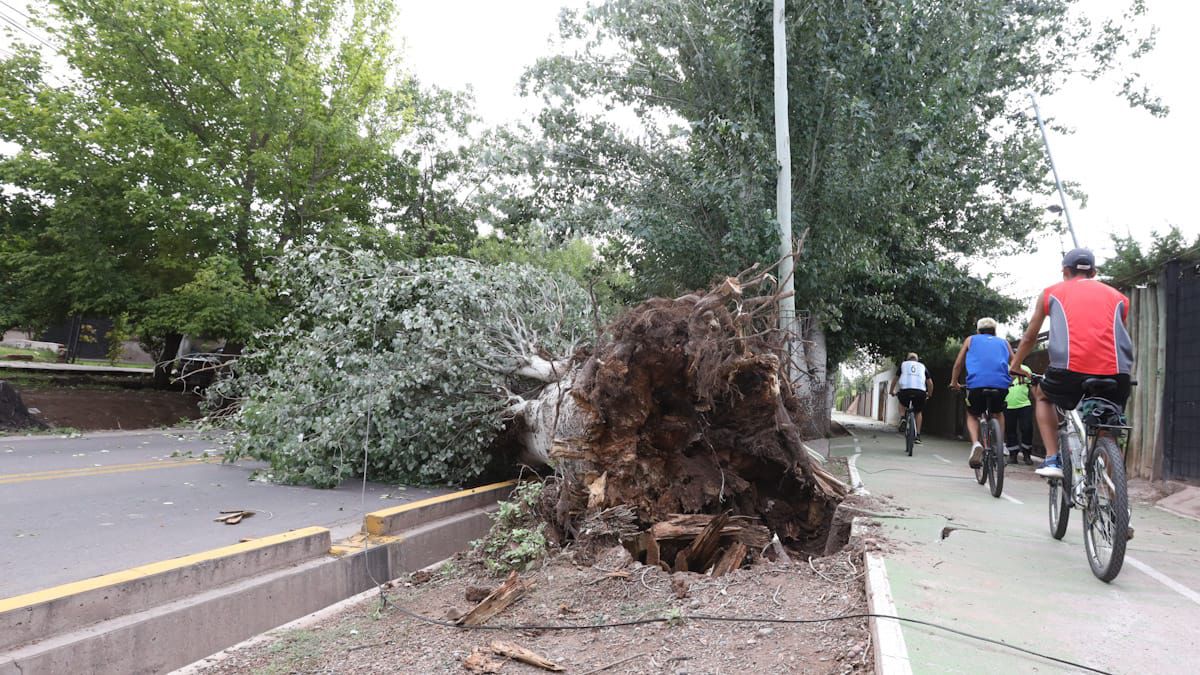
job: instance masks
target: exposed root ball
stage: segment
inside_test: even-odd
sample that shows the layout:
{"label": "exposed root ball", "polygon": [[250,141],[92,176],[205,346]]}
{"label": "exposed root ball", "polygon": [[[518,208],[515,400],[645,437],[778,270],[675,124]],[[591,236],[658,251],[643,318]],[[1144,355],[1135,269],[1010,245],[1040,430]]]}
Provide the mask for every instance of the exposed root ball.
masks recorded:
{"label": "exposed root ball", "polygon": [[784,368],[785,337],[774,328],[776,297],[742,298],[742,290],[770,278],[763,275],[747,281],[730,277],[709,293],[650,300],[626,313],[612,328],[613,339],[594,353],[576,374],[571,391],[570,416],[589,420],[582,433],[557,438],[551,454],[558,461],[565,479],[558,506],[558,519],[568,533],[578,533],[578,524],[591,513],[622,504],[632,507],[643,527],[667,519],[670,514],[727,512],[759,517],[782,538],[801,543],[822,536],[834,509],[847,487],[808,459],[796,424],[800,410]]}

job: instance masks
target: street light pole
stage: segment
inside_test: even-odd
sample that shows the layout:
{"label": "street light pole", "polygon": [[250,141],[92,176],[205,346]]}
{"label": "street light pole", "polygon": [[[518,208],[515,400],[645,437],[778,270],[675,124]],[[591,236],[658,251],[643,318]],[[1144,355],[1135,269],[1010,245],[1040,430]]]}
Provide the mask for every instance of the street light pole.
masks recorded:
{"label": "street light pole", "polygon": [[1041,134],[1043,142],[1062,206],[1062,210],[1075,248],[1080,246],[1074,230],[1069,211],[1066,197],[1062,187],[1050,147],[1047,134],[1034,93],[1030,93],[1029,95]]}
{"label": "street light pole", "polygon": [[[774,114],[778,168],[777,187],[777,215],[780,239],[779,251],[781,259],[779,270],[782,296],[779,302],[779,327],[787,336],[790,356],[797,331],[794,291],[794,261],[793,257],[790,143],[787,82],[787,61],[784,0],[773,0],[774,78]],[[794,359],[789,357],[789,371]]]}

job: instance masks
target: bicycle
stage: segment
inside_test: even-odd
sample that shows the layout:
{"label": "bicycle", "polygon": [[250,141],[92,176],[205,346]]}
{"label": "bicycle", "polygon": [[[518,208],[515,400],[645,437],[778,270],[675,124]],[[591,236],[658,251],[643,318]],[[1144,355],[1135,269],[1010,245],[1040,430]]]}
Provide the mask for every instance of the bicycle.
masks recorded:
{"label": "bicycle", "polygon": [[[1002,495],[1006,459],[999,421],[994,418],[989,405],[979,417],[980,427],[980,440],[983,447],[983,455],[981,466],[974,469],[976,481],[980,484],[988,483],[990,492],[995,499]],[[978,392],[989,400],[998,395],[1003,395],[1004,390],[996,389],[979,389]]]}
{"label": "bicycle", "polygon": [[912,456],[917,436],[915,412],[911,398],[906,404],[906,412],[900,423],[900,430],[905,434],[906,442],[906,454],[911,457]]}
{"label": "bicycle", "polygon": [[[1066,411],[1057,406],[1059,454],[1062,464],[1063,478],[1049,478],[1049,526],[1051,535],[1058,541],[1065,536],[1071,509],[1078,507],[1082,511],[1085,552],[1093,575],[1107,583],[1116,578],[1122,567],[1129,534],[1129,507],[1125,467],[1118,441],[1132,428],[1127,425],[1121,407],[1103,396],[1114,392],[1119,383],[1113,378],[1088,378],[1082,384],[1084,395],[1076,410]],[[1034,385],[1041,385],[1044,376],[1033,375]]]}

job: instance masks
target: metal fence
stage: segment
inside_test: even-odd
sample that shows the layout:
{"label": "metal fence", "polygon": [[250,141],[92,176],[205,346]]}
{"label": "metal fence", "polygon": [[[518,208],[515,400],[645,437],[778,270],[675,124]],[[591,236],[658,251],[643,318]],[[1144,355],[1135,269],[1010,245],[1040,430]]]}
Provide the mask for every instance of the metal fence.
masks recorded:
{"label": "metal fence", "polygon": [[1165,346],[1165,370],[1163,402],[1164,422],[1162,463],[1162,477],[1169,479],[1200,479],[1200,263],[1175,261],[1168,264],[1164,270],[1163,285],[1165,289],[1165,331],[1162,342]]}

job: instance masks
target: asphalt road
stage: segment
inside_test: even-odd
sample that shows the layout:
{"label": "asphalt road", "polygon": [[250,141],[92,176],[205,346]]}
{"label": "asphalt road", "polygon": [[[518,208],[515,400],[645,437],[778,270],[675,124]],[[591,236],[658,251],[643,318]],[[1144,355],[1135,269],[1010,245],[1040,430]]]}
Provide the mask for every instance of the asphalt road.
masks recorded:
{"label": "asphalt road", "polygon": [[[241,538],[258,537],[313,525],[332,528],[335,539],[359,531],[364,513],[450,491],[445,489],[408,488],[368,483],[364,494],[361,480],[330,490],[274,485],[250,479],[253,472],[264,467],[256,462],[222,463],[223,437],[192,432],[146,431],[114,433],[88,433],[82,437],[44,436],[0,436],[0,598],[240,542]],[[213,522],[222,510],[249,509],[257,513],[234,526]]]}
{"label": "asphalt road", "polygon": [[[831,445],[831,455],[853,457],[861,484],[880,502],[879,509],[894,515],[879,522],[887,540],[883,554],[898,615],[935,622],[1112,673],[1194,673],[1200,660],[1200,641],[1196,640],[1196,620],[1200,610],[1200,522],[1164,512],[1147,501],[1134,501],[1132,523],[1137,528],[1119,577],[1108,585],[1094,578],[1085,559],[1080,513],[1073,509],[1067,536],[1056,542],[1047,531],[1047,484],[1024,465],[1009,465],[1002,498],[993,498],[984,486],[978,485],[967,465],[968,443],[929,438],[905,457],[903,436],[860,419],[850,419],[857,438],[837,438]],[[1048,660],[911,624],[901,627],[914,673],[1037,673],[1081,671]]]}

